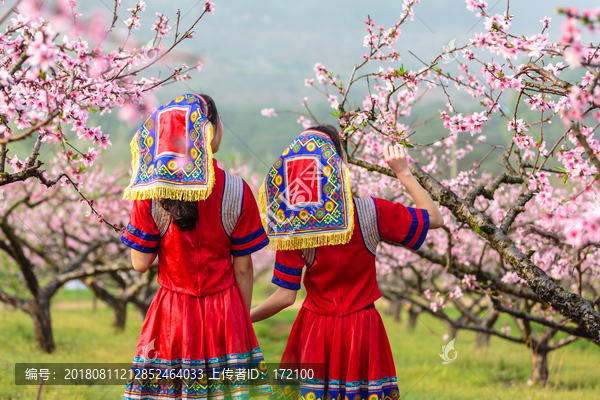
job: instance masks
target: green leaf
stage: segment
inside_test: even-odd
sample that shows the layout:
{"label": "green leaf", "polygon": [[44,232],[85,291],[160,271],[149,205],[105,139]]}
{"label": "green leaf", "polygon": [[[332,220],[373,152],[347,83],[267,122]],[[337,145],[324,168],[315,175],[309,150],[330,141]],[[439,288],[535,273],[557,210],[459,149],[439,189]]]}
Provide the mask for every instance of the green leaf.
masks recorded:
{"label": "green leaf", "polygon": [[335,109],[334,112],[331,113],[332,116],[336,117],[340,117],[341,115],[337,109]]}
{"label": "green leaf", "polygon": [[568,175],[565,174],[563,178],[563,183],[566,183],[568,179]]}
{"label": "green leaf", "polygon": [[355,131],[357,129],[352,125],[350,125],[342,130],[342,133],[347,134],[349,134]]}

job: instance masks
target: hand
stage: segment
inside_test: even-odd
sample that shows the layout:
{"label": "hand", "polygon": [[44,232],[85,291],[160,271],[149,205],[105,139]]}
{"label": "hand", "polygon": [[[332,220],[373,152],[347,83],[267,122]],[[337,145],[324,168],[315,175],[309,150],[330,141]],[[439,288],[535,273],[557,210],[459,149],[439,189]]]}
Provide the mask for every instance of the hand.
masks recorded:
{"label": "hand", "polygon": [[403,146],[399,144],[392,146],[386,143],[383,152],[385,160],[391,169],[395,172],[398,177],[405,176],[412,176],[408,167],[408,163],[405,150]]}

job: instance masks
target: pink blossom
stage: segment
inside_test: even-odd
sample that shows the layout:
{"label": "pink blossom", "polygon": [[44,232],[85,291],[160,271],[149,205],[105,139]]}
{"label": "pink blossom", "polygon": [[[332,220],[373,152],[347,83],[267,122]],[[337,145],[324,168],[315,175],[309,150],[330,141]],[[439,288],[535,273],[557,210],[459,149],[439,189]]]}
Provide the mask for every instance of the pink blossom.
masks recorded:
{"label": "pink blossom", "polygon": [[515,120],[509,121],[508,125],[508,129],[509,131],[514,130],[518,133],[520,133],[528,130],[528,129],[522,119],[517,119],[519,120]]}
{"label": "pink blossom", "polygon": [[34,66],[40,66],[41,70],[46,71],[54,62],[57,59],[58,51],[55,47],[50,38],[46,38],[41,30],[35,33],[33,42],[31,42],[27,50],[27,54],[31,56],[27,60],[28,63]]}
{"label": "pink blossom", "polygon": [[205,12],[209,12],[214,15],[215,3],[208,1],[206,1],[204,7]]}
{"label": "pink blossom", "polygon": [[307,129],[313,125],[312,121],[308,119],[307,120],[304,116],[300,116],[297,120],[297,123],[302,125],[304,129]]}
{"label": "pink blossom", "polygon": [[338,96],[334,95],[329,95],[327,100],[329,101],[332,108],[336,109],[339,107]]}
{"label": "pink blossom", "polygon": [[262,115],[266,117],[276,117],[277,115],[277,114],[274,108],[265,108],[261,110],[261,115]]}

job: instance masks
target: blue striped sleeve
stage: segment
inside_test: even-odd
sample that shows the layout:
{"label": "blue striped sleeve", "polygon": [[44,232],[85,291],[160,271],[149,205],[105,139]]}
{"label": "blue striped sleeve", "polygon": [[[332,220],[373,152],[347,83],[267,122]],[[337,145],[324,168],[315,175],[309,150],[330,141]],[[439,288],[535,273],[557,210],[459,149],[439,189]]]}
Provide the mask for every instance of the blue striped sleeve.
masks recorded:
{"label": "blue striped sleeve", "polygon": [[129,223],[128,222],[127,231],[128,232],[133,235],[140,239],[148,241],[152,241],[157,242],[159,239],[159,235],[146,233],[143,231],[136,228]]}
{"label": "blue striped sleeve", "polygon": [[144,246],[133,241],[129,239],[124,235],[121,235],[121,240],[124,244],[133,249],[144,253],[153,253],[158,251],[158,246],[152,247]]}
{"label": "blue striped sleeve", "polygon": [[301,285],[299,284],[301,283],[294,283],[288,282],[279,278],[275,276],[272,279],[272,283],[273,283],[281,287],[292,290],[300,290]]}

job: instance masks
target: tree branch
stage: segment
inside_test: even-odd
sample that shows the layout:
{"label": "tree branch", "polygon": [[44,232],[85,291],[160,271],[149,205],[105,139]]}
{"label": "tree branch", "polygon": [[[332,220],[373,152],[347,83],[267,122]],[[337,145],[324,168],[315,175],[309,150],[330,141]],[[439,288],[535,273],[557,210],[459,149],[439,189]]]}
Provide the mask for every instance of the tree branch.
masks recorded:
{"label": "tree branch", "polygon": [[[567,291],[559,285],[517,248],[515,244],[501,228],[497,227],[489,217],[472,206],[468,206],[454,193],[421,169],[418,164],[414,163],[408,167],[422,187],[428,191],[434,201],[438,201],[440,205],[447,207],[458,221],[465,223],[489,243],[503,259],[511,265],[513,270],[521,279],[525,280],[530,288],[542,299],[563,315],[571,319],[589,333],[595,343],[600,345],[600,314],[595,309],[592,303],[578,295]],[[355,165],[390,176],[394,173],[391,170],[352,158],[348,161]]]}

